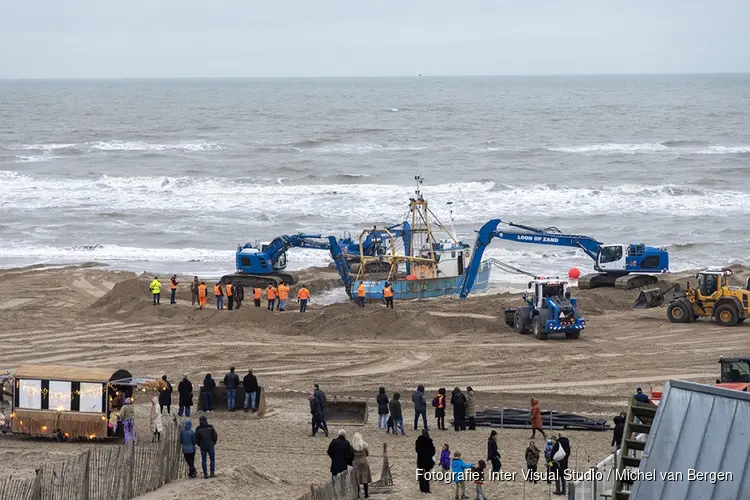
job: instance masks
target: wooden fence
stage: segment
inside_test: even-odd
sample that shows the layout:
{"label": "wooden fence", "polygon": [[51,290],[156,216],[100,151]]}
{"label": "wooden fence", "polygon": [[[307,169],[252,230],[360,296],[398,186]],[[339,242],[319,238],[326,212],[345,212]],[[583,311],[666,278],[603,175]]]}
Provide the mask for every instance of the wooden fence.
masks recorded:
{"label": "wooden fence", "polygon": [[181,452],[178,423],[166,423],[159,443],[146,442],[137,444],[100,446],[71,457],[62,462],[46,464],[37,469],[35,477],[27,479],[8,479],[0,482],[0,500],[129,500],[157,489],[167,483],[187,476],[187,467]]}
{"label": "wooden fence", "polygon": [[[311,486],[310,491],[301,496],[296,500],[353,500],[358,498],[358,479],[354,469],[350,469],[334,477],[330,482],[319,486]],[[380,493],[390,493],[393,486],[393,479],[387,453],[387,443],[383,443],[383,459],[380,479],[370,484],[369,489],[369,494]]]}

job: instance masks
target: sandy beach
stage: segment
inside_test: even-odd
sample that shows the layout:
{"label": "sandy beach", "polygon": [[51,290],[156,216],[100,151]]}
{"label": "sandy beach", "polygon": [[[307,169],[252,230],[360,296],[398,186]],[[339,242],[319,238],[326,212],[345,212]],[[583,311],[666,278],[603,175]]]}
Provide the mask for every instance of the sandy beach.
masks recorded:
{"label": "sandy beach", "polygon": [[[329,397],[369,398],[369,423],[345,428],[350,435],[359,430],[370,445],[374,479],[379,478],[384,442],[387,446],[396,485],[393,493],[378,498],[407,499],[420,497],[414,473],[416,461],[410,395],[419,383],[426,385],[428,401],[438,387],[473,386],[479,407],[527,407],[530,396],[540,399],[542,407],[610,419],[625,407],[635,387],[658,387],[671,378],[711,383],[719,376],[719,355],[746,354],[749,324],[726,329],[706,320],[688,324],[669,324],[664,309],[630,310],[637,291],[572,289],[588,324],[580,340],[551,339],[545,342],[515,333],[503,323],[503,309],[520,303],[520,294],[478,295],[465,300],[443,299],[397,303],[393,312],[376,303],[360,309],[349,303],[317,306],[314,295],[337,285],[335,272],[327,269],[307,270],[302,277],[314,293],[308,313],[301,315],[295,309],[273,314],[247,300],[240,311],[198,310],[191,306],[187,277],[178,294],[178,304],[170,306],[164,293],[161,306],[152,307],[147,285],[152,276],[110,270],[91,264],[63,267],[37,266],[0,272],[5,292],[0,300],[2,354],[0,370],[11,370],[26,362],[64,364],[127,369],[139,376],[168,376],[175,386],[185,371],[196,385],[207,371],[221,379],[231,364],[241,373],[252,367],[266,389],[269,414],[260,420],[243,413],[214,412],[208,416],[220,435],[217,450],[218,476],[214,481],[182,480],[143,497],[153,500],[204,498],[292,499],[328,479],[327,438],[309,436],[309,410],[305,396],[317,382]],[[518,473],[516,480],[486,485],[490,498],[549,498],[548,485],[524,483],[521,473],[530,431],[501,429],[499,442],[505,470]],[[85,444],[61,444],[1,436],[0,456],[6,474],[18,477],[33,474],[35,465],[80,451]],[[408,436],[392,436],[378,430],[374,397],[380,385],[402,394]],[[611,432],[569,432],[573,453],[570,466],[582,470],[594,465],[610,452]],[[432,431],[437,449],[445,442],[471,462],[485,458],[488,427],[471,432]],[[452,486],[433,484],[434,498],[453,498]],[[148,407],[144,401],[136,406],[145,432]],[[737,284],[743,283],[749,271],[735,268]],[[686,280],[690,274],[664,276],[665,282]]]}

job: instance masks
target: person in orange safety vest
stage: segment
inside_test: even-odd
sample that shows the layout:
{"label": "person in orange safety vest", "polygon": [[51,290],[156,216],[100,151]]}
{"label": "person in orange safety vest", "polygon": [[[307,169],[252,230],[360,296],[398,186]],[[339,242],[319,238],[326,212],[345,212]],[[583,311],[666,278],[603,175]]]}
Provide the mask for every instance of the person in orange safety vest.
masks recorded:
{"label": "person in orange safety vest", "polygon": [[233,284],[231,283],[227,283],[225,287],[226,289],[227,302],[227,306],[228,310],[232,310],[233,308],[234,295]]}
{"label": "person in orange safety vest", "polygon": [[253,294],[253,298],[255,306],[256,307],[260,307],[261,305],[262,289],[256,286],[254,289]]}
{"label": "person in orange safety vest", "polygon": [[204,282],[200,282],[200,284],[198,288],[198,293],[199,305],[200,309],[204,309],[205,308],[207,293],[207,288]]}
{"label": "person in orange safety vest", "polygon": [[364,283],[362,282],[361,281],[357,289],[357,302],[360,307],[365,307],[365,299],[366,295]]}
{"label": "person in orange safety vest", "polygon": [[300,313],[306,312],[307,305],[310,298],[310,293],[308,289],[303,285],[299,290],[297,295],[300,306]]}
{"label": "person in orange safety vest", "polygon": [[390,283],[386,282],[384,286],[383,292],[383,296],[386,304],[386,307],[391,307],[389,308],[393,309],[393,291]]}
{"label": "person in orange safety vest", "polygon": [[285,307],[289,297],[289,293],[290,289],[285,283],[281,283],[278,287],[278,297],[279,301],[278,310],[282,312],[285,310]]}
{"label": "person in orange safety vest", "polygon": [[173,275],[170,280],[170,285],[171,295],[170,304],[176,304],[176,292],[178,283],[176,275]]}
{"label": "person in orange safety vest", "polygon": [[266,293],[268,302],[267,310],[273,311],[277,295],[277,289],[271,284],[269,284],[266,289]]}
{"label": "person in orange safety vest", "polygon": [[224,295],[223,290],[221,285],[218,281],[213,288],[213,292],[216,299],[216,306],[218,310],[223,310],[223,301]]}

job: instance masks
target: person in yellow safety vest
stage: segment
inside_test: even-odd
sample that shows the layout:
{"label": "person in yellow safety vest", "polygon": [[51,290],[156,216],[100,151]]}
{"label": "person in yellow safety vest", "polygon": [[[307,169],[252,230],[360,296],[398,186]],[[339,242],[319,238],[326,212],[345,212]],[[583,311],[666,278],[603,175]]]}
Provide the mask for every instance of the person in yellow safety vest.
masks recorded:
{"label": "person in yellow safety vest", "polygon": [[269,284],[266,289],[268,304],[267,309],[273,312],[277,294],[277,289],[271,284]]}
{"label": "person in yellow safety vest", "polygon": [[308,289],[303,285],[299,290],[297,295],[300,306],[300,313],[306,312],[307,305],[310,298],[310,293]]}
{"label": "person in yellow safety vest", "polygon": [[285,283],[281,283],[278,287],[278,293],[279,303],[278,310],[282,312],[285,310],[285,307],[289,297],[289,293],[290,289]]}
{"label": "person in yellow safety vest", "polygon": [[157,277],[154,277],[153,281],[150,284],[150,288],[153,298],[153,305],[155,306],[160,303],[160,296],[161,284]]}
{"label": "person in yellow safety vest", "polygon": [[359,306],[363,308],[365,307],[365,299],[366,295],[364,283],[362,282],[361,281],[357,289],[357,301]]}
{"label": "person in yellow safety vest", "polygon": [[261,305],[262,289],[256,286],[254,289],[253,294],[253,298],[255,306],[256,307],[260,307]]}
{"label": "person in yellow safety vest", "polygon": [[389,282],[386,282],[384,286],[383,292],[383,296],[386,304],[386,307],[391,307],[389,308],[393,309],[393,293],[391,285]]}
{"label": "person in yellow safety vest", "polygon": [[205,307],[207,296],[207,288],[204,282],[201,281],[199,286],[198,288],[198,292],[199,306],[202,311]]}
{"label": "person in yellow safety vest", "polygon": [[227,283],[225,287],[226,289],[227,302],[227,306],[228,310],[232,310],[233,308],[233,287],[232,283]]}
{"label": "person in yellow safety vest", "polygon": [[170,285],[171,293],[170,304],[176,304],[176,292],[178,283],[177,278],[174,274],[170,280]]}
{"label": "person in yellow safety vest", "polygon": [[213,288],[213,292],[216,299],[216,305],[218,310],[222,310],[223,308],[223,299],[224,295],[223,290],[219,282],[216,282]]}

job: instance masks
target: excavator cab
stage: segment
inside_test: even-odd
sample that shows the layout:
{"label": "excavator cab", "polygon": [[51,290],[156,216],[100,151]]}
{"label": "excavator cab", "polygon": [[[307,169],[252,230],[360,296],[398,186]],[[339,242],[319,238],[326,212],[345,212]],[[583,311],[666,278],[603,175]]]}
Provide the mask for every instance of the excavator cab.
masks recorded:
{"label": "excavator cab", "polygon": [[720,383],[716,386],[747,392],[750,387],[750,357],[744,356],[740,357],[719,358],[719,362],[721,365],[721,374]]}

